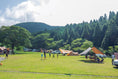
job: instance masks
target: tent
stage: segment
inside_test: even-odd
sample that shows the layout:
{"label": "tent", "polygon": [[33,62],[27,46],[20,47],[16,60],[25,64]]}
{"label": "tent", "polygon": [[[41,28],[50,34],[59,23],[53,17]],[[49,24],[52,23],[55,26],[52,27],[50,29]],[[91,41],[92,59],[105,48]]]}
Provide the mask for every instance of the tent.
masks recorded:
{"label": "tent", "polygon": [[2,54],[4,49],[7,49],[4,47],[0,47],[0,54]]}
{"label": "tent", "polygon": [[94,47],[90,48],[89,46],[89,48],[81,53],[79,54],[81,55],[85,55],[91,50],[97,55],[95,56],[101,57],[105,57],[104,53],[103,53],[96,48]]}
{"label": "tent", "polygon": [[1,50],[7,49],[4,47],[0,47],[0,51]]}
{"label": "tent", "polygon": [[92,48],[89,47],[89,48],[81,53],[79,54],[82,55],[86,55]]}
{"label": "tent", "polygon": [[59,47],[60,52],[63,54],[67,54],[67,56],[78,56],[79,55],[78,52],[74,52],[69,50],[60,49]]}
{"label": "tent", "polygon": [[104,55],[102,52],[97,49],[98,48],[93,47],[92,49],[95,54],[100,54]]}
{"label": "tent", "polygon": [[79,55],[78,52],[71,52],[66,55],[68,56],[78,56]]}
{"label": "tent", "polygon": [[71,52],[72,52],[72,51],[61,49],[59,47],[59,49],[62,54],[67,54]]}

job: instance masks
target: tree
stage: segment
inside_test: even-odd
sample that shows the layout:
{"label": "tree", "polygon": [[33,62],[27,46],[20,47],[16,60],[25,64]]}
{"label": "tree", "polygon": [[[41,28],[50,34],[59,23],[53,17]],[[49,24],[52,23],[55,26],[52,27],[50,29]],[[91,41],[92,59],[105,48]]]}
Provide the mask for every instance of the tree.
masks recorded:
{"label": "tree", "polygon": [[115,52],[118,52],[118,45],[116,45],[114,46],[115,50],[114,48]]}
{"label": "tree", "polygon": [[115,12],[111,11],[110,10],[109,16],[109,20],[113,19],[115,16]]}
{"label": "tree", "polygon": [[49,48],[54,49],[56,50],[63,46],[64,41],[62,40],[58,40],[60,41],[53,41],[50,46],[47,47],[51,47]]}
{"label": "tree", "polygon": [[73,50],[79,52],[81,52],[89,47],[92,47],[93,45],[93,43],[92,42],[85,39],[80,38],[76,38],[78,39],[73,40],[71,44],[72,51]]}
{"label": "tree", "polygon": [[116,18],[116,24],[118,27],[118,13],[117,11]]}
{"label": "tree", "polygon": [[108,52],[111,54],[112,53],[114,53],[114,49],[113,46],[109,46],[108,48]]}
{"label": "tree", "polygon": [[64,49],[68,50],[72,49],[71,48],[70,44],[66,44],[65,46],[64,44]]}
{"label": "tree", "polygon": [[117,41],[118,37],[118,28],[115,22],[115,19],[111,19],[113,20],[110,20],[107,31],[106,32],[105,36],[102,42],[102,47],[105,49],[109,48],[107,47],[110,46],[116,45],[118,40]]}
{"label": "tree", "polygon": [[90,47],[93,47],[93,43],[90,41],[86,40],[85,43],[84,41],[82,46],[81,44],[81,48],[85,50]]}
{"label": "tree", "polygon": [[48,48],[49,42],[53,41],[53,39],[49,39],[50,34],[48,33],[42,33],[40,34],[39,34],[32,39],[32,42],[33,48],[39,49],[40,48],[45,48],[46,50],[47,46]]}
{"label": "tree", "polygon": [[31,46],[31,43],[29,39],[30,39],[30,35],[31,35],[29,31],[21,27],[16,26],[4,27],[6,26],[3,27],[0,29],[2,33],[2,37],[1,35],[2,39],[2,42],[3,44],[11,47],[12,51],[13,55],[14,53],[14,47],[23,46],[27,47]]}
{"label": "tree", "polygon": [[100,25],[97,23],[96,22],[95,28],[93,34],[93,42],[95,46],[99,47],[101,44],[102,40],[101,36],[102,37],[101,35],[103,34],[101,34],[102,32],[100,28]]}

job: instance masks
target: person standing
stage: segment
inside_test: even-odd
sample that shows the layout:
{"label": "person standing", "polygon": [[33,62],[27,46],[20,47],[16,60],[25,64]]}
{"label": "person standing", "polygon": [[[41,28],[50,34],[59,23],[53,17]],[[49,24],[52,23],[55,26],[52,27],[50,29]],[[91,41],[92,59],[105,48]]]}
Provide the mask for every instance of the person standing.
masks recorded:
{"label": "person standing", "polygon": [[46,59],[46,49],[44,49],[44,59]]}
{"label": "person standing", "polygon": [[88,59],[88,55],[86,53],[85,58]]}
{"label": "person standing", "polygon": [[49,57],[51,57],[51,50],[49,50]]}
{"label": "person standing", "polygon": [[7,48],[6,51],[6,57],[8,57],[9,52],[9,48]]}
{"label": "person standing", "polygon": [[53,52],[53,57],[54,59],[55,55]]}
{"label": "person standing", "polygon": [[113,62],[115,58],[114,52],[112,55],[112,66],[114,63]]}
{"label": "person standing", "polygon": [[58,57],[58,52],[57,54],[57,59]]}

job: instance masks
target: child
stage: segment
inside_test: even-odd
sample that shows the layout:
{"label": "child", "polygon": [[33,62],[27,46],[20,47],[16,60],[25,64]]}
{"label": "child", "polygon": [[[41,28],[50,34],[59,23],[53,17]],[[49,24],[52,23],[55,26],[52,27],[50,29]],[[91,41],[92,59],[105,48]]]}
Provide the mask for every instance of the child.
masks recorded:
{"label": "child", "polygon": [[43,53],[41,53],[41,61],[43,58]]}

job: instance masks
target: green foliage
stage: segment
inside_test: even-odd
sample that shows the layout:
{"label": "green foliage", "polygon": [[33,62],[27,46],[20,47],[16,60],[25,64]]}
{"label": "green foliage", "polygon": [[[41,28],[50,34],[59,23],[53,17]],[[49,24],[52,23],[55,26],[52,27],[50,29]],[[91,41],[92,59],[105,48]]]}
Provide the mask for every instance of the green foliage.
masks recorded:
{"label": "green foliage", "polygon": [[30,40],[28,39],[30,39],[30,35],[29,31],[28,31],[25,29],[21,27],[11,26],[9,27],[2,27],[1,30],[0,28],[1,32],[2,37],[1,35],[2,38],[2,42],[4,45],[8,45],[7,46],[12,48],[12,51],[13,53],[14,47],[24,46],[27,47],[31,46]]}
{"label": "green foliage", "polygon": [[67,50],[71,50],[71,48],[70,44],[66,44],[66,46],[65,44],[63,48]]}
{"label": "green foliage", "polygon": [[57,26],[51,26],[44,23],[36,22],[27,22],[25,23],[20,23],[15,25],[15,26],[19,26],[24,28],[28,30],[29,32],[33,33],[37,33],[37,32],[50,30],[58,28]]}
{"label": "green foliage", "polygon": [[93,47],[93,43],[92,42],[81,38],[76,38],[78,39],[73,40],[71,44],[71,49],[75,51],[80,52],[87,49],[87,48],[92,47]]}
{"label": "green foliage", "polygon": [[80,47],[81,46],[83,41],[85,41],[81,38],[76,38],[78,39],[73,40],[71,44],[72,49],[73,48],[76,47]]}
{"label": "green foliage", "polygon": [[32,37],[32,42],[33,48],[38,48],[36,49],[43,48],[47,48],[50,42],[54,41],[53,40],[52,38],[49,38],[49,33],[41,33],[43,34],[39,34],[33,38]]}
{"label": "green foliage", "polygon": [[110,53],[114,53],[114,49],[113,46],[109,46],[108,49],[109,54]]}
{"label": "green foliage", "polygon": [[[37,49],[41,48],[52,49],[57,49],[63,47],[65,49],[70,49],[75,51],[84,50],[88,47],[90,46],[91,48],[94,44],[95,47],[102,48],[104,50],[108,50],[109,48],[109,46],[113,46],[114,50],[117,51],[114,46],[118,45],[118,11],[115,15],[115,12],[111,11],[110,12],[108,17],[105,13],[104,16],[99,16],[101,17],[97,20],[92,20],[88,23],[83,21],[82,23],[74,24],[68,24],[64,27],[52,27],[46,24],[42,23],[37,23],[33,22],[23,23],[17,24],[18,26],[23,27],[30,31],[32,34],[32,36],[30,40],[25,41],[25,42],[29,42],[31,39],[32,44],[32,48],[36,48]],[[10,41],[15,41],[15,39],[10,39],[9,34],[11,34],[13,38],[15,38],[15,35],[20,31],[16,30],[11,30],[15,28],[11,28],[11,29],[10,33],[6,31],[8,30],[6,29],[10,29],[10,27],[7,27],[3,26],[0,30],[0,42],[2,43],[1,45],[5,44],[3,45],[11,46]],[[6,38],[6,36],[9,37],[9,41],[8,39],[4,39],[4,40],[1,38]],[[25,39],[21,39],[19,35],[18,41],[19,40],[24,40]],[[25,36],[24,34],[21,34],[21,36]],[[2,41],[10,42],[8,43],[6,43]],[[24,44],[23,43],[22,41],[21,42],[20,44]],[[12,32],[15,32],[16,34],[13,33],[13,35]],[[19,46],[19,44],[18,42],[17,46]],[[27,43],[25,46],[28,45]],[[26,38],[28,37],[24,37]],[[36,34],[33,34],[34,33]],[[89,41],[86,41],[87,40]],[[79,47],[81,48],[78,48]]]}
{"label": "green foliage", "polygon": [[81,48],[86,49],[90,47],[93,47],[93,43],[91,41],[85,40],[85,42],[83,42],[83,46],[82,44]]}
{"label": "green foliage", "polygon": [[115,50],[114,48],[115,52],[118,52],[118,45],[116,45],[114,46]]}

